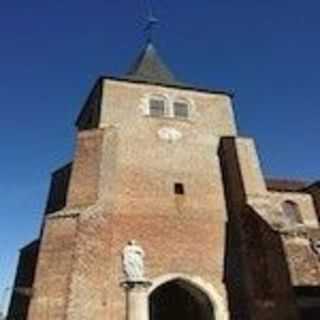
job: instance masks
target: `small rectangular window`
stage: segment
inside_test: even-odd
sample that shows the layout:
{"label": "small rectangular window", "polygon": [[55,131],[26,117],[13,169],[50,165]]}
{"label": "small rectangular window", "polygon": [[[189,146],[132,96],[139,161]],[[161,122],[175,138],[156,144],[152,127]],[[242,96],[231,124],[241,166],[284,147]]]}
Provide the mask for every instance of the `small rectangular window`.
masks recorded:
{"label": "small rectangular window", "polygon": [[175,194],[180,195],[184,195],[185,193],[184,189],[184,185],[181,183],[176,183],[175,182],[174,187]]}
{"label": "small rectangular window", "polygon": [[158,99],[151,99],[150,102],[150,114],[151,116],[162,117],[165,115],[165,101]]}
{"label": "small rectangular window", "polygon": [[174,105],[174,115],[175,117],[188,118],[188,104],[183,102],[175,102]]}

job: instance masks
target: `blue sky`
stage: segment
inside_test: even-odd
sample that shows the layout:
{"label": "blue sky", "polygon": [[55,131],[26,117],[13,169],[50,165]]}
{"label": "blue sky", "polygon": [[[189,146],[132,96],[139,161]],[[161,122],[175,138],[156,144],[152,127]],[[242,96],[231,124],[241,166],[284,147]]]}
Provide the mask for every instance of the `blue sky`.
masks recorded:
{"label": "blue sky", "polygon": [[[144,0],[120,0],[18,1],[3,1],[0,5],[0,94],[2,122],[0,128],[1,153],[0,206],[0,298],[4,287],[12,284],[18,249],[37,236],[46,197],[51,172],[72,158],[74,139],[74,120],[96,78],[101,75],[119,75],[125,72],[143,44],[143,32],[145,11]],[[181,80],[211,88],[226,88],[235,90],[235,109],[240,130],[243,135],[255,137],[265,174],[269,176],[288,177],[315,180],[320,176],[319,169],[320,90],[320,38],[319,1],[277,0],[262,1],[210,0],[185,1],[179,0],[154,0],[155,11],[161,22],[156,34],[156,44],[163,57]]]}

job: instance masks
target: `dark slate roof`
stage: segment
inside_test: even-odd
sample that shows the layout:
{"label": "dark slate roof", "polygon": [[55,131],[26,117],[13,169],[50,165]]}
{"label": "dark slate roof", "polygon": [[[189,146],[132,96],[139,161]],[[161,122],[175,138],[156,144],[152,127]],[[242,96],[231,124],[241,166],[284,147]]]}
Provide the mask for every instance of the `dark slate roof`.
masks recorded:
{"label": "dark slate roof", "polygon": [[141,81],[151,83],[161,84],[166,85],[178,85],[179,83],[173,74],[165,64],[160,57],[152,43],[148,42],[124,78],[125,79],[136,81]]}
{"label": "dark slate roof", "polygon": [[267,189],[271,191],[288,192],[305,192],[305,190],[310,184],[310,182],[306,181],[297,180],[285,179],[270,178],[266,178],[265,181],[266,181]]}
{"label": "dark slate roof", "polygon": [[105,76],[101,78],[119,81],[128,81],[134,83],[139,83],[163,86],[170,88],[174,88],[188,90],[193,90],[201,92],[226,95],[233,99],[234,93],[230,90],[216,89],[200,87],[197,85],[189,84],[179,81],[162,60],[153,44],[149,40],[127,73],[123,76]]}

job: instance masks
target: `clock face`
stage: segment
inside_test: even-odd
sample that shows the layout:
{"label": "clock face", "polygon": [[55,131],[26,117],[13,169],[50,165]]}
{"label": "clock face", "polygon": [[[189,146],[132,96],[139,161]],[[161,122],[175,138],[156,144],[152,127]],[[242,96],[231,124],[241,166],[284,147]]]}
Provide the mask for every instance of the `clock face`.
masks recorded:
{"label": "clock face", "polygon": [[182,133],[176,129],[174,128],[165,127],[160,129],[159,128],[158,135],[162,140],[170,141],[168,142],[176,141],[182,138]]}

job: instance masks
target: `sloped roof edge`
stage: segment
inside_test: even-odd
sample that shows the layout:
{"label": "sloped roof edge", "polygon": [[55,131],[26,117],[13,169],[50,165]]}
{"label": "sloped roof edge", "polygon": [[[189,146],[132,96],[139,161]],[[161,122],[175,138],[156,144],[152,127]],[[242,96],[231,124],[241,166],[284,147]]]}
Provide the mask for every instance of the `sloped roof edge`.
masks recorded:
{"label": "sloped roof edge", "polygon": [[220,94],[228,96],[232,99],[235,95],[235,94],[232,90],[218,89],[213,89],[201,87],[198,86],[179,83],[173,84],[166,84],[159,82],[154,81],[154,82],[129,78],[125,77],[107,76],[103,76],[102,79],[107,80],[112,80],[122,82],[129,82],[139,84],[153,85],[166,87],[169,88],[174,88],[184,90],[191,90],[205,93],[214,94]]}

